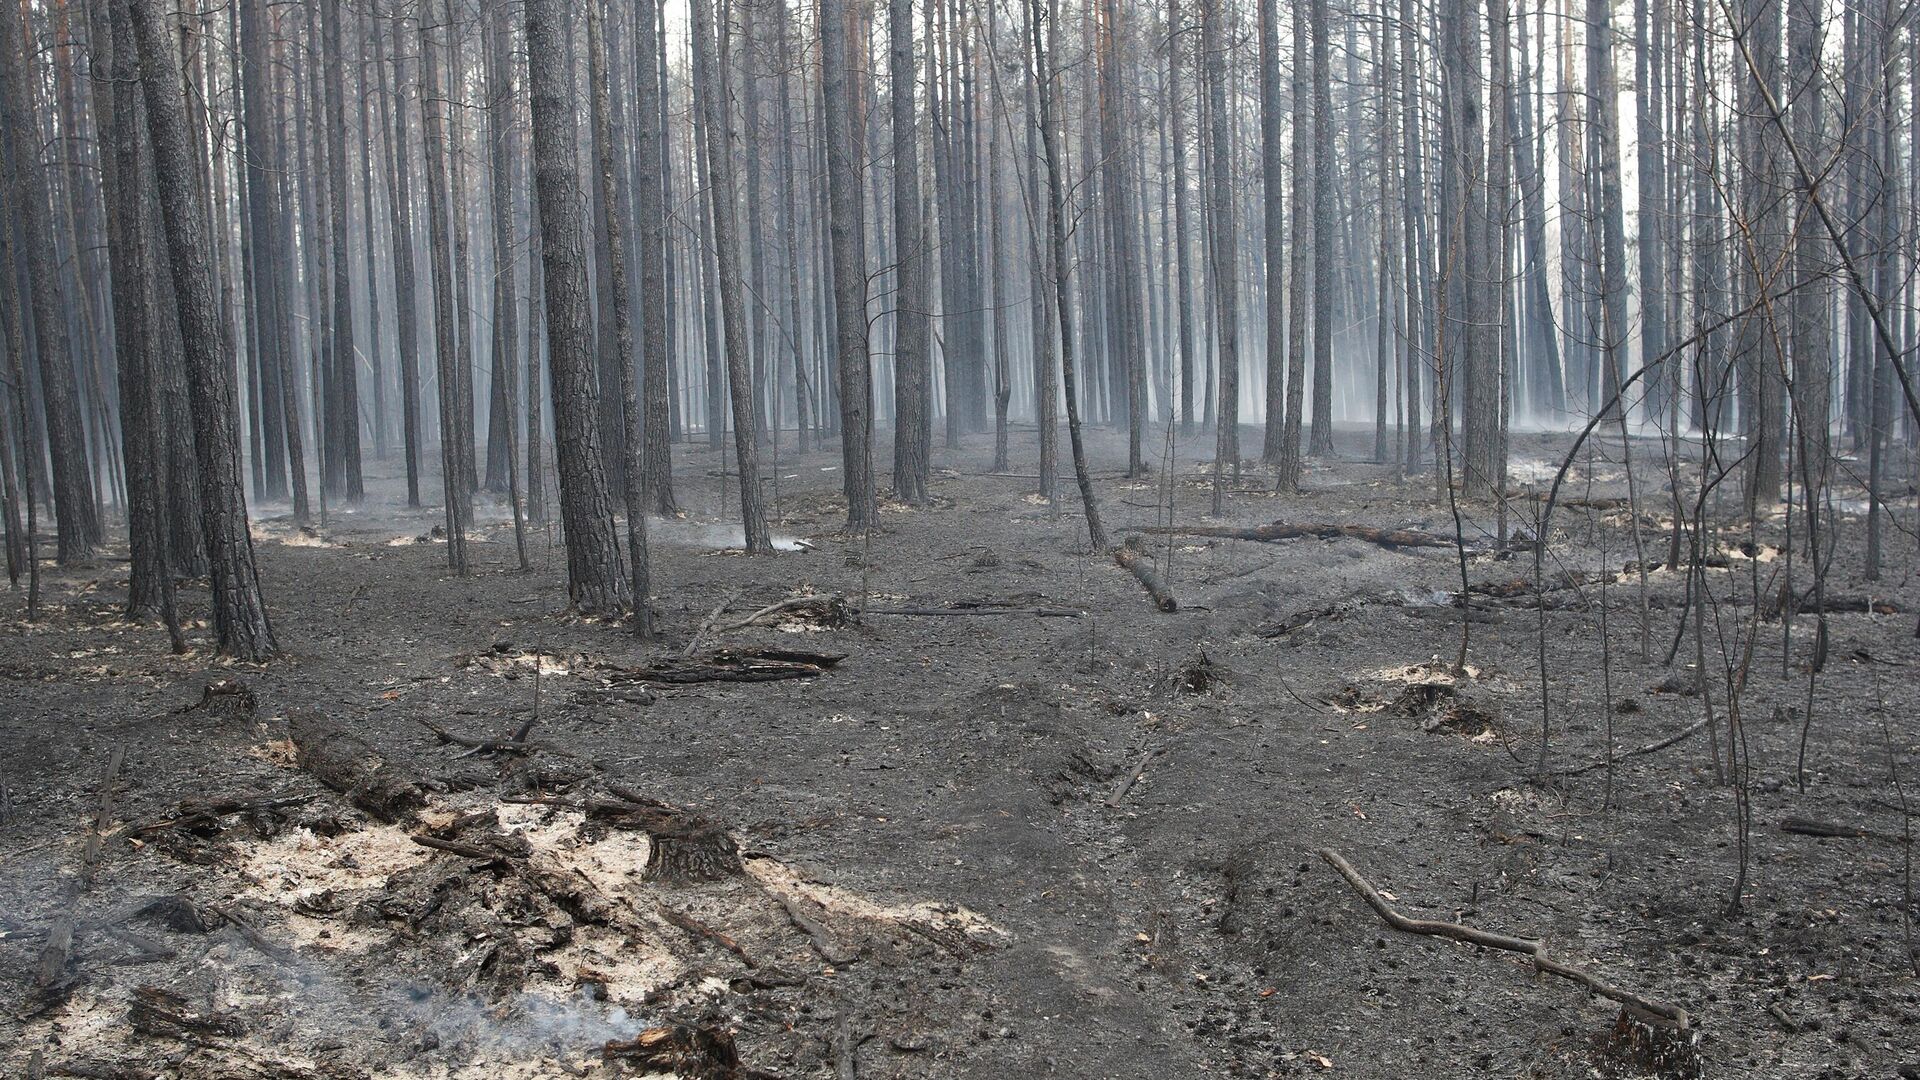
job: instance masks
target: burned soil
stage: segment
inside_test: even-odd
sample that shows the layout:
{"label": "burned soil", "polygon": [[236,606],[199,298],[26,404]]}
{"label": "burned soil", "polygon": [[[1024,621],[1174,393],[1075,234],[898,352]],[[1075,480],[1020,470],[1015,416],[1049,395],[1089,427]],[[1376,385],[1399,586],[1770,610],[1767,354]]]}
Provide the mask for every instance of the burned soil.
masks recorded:
{"label": "burned soil", "polygon": [[[1920,1076],[1920,997],[1908,928],[1920,596],[1906,555],[1888,581],[1859,581],[1861,525],[1844,513],[1826,595],[1835,597],[1823,670],[1808,672],[1815,616],[1782,612],[1784,518],[1710,532],[1702,650],[1684,616],[1688,574],[1662,565],[1672,498],[1652,472],[1639,477],[1642,544],[1635,546],[1619,466],[1583,455],[1552,523],[1540,590],[1528,544],[1500,544],[1492,508],[1466,507],[1464,589],[1451,509],[1430,484],[1354,461],[1308,469],[1305,494],[1283,497],[1250,465],[1215,521],[1201,439],[1175,448],[1171,473],[1116,477],[1123,444],[1102,430],[1092,441],[1108,527],[1136,537],[1180,602],[1165,614],[1112,558],[1090,556],[1075,504],[1049,509],[1025,476],[991,474],[984,444],[947,454],[927,510],[887,504],[872,536],[845,536],[836,457],[781,455],[769,487],[784,552],[742,556],[722,458],[690,448],[676,461],[687,518],[652,527],[658,640],[568,613],[558,535],[535,530],[532,574],[514,573],[512,530],[498,507],[473,539],[471,577],[449,575],[433,509],[405,510],[388,475],[363,505],[303,530],[266,507],[254,525],[265,589],[287,657],[262,667],[221,663],[204,650],[170,656],[164,631],[123,619],[127,564],[117,558],[47,575],[45,618],[28,626],[15,594],[0,632],[0,1027],[4,1075],[221,1077],[882,1076]],[[1686,1011],[1685,1030],[1660,1025],[1512,953],[1392,929],[1318,852],[1337,850],[1398,914],[1521,937],[1607,985]],[[1567,438],[1517,435],[1509,532],[1526,534]],[[1377,529],[1252,540],[1182,532],[1278,522]],[[183,592],[190,616],[205,619],[204,585]],[[1449,543],[1394,543],[1394,529]]]}

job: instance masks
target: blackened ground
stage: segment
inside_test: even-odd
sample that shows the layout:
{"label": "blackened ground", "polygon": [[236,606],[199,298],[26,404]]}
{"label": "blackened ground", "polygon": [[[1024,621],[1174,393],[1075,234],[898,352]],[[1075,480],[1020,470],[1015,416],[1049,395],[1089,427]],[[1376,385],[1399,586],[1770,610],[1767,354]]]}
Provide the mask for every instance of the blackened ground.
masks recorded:
{"label": "blackened ground", "polygon": [[[1460,640],[1459,569],[1451,549],[1391,550],[1358,540],[1151,540],[1183,609],[1166,616],[1112,559],[1088,556],[1077,504],[1050,514],[1029,477],[988,475],[989,436],[942,455],[930,511],[888,506],[871,538],[844,536],[836,455],[779,456],[776,530],[809,546],[763,559],[717,550],[738,507],[718,453],[675,447],[685,519],[652,525],[659,642],[566,612],[563,550],[549,528],[533,533],[533,574],[513,573],[512,531],[498,505],[472,547],[473,576],[453,578],[431,533],[439,510],[405,510],[392,475],[371,477],[369,503],[304,534],[265,507],[255,530],[268,602],[288,658],[263,667],[220,665],[205,654],[204,588],[184,591],[201,651],[175,659],[159,628],[124,623],[125,561],[46,574],[47,617],[28,627],[13,593],[0,632],[0,761],[11,810],[0,836],[0,987],[24,987],[79,853],[110,747],[127,748],[115,822],[150,822],[191,796],[262,791],[316,795],[287,822],[366,823],[273,751],[295,709],[345,721],[393,760],[489,802],[502,790],[496,765],[439,743],[418,719],[470,736],[501,737],[535,708],[530,651],[551,655],[534,737],[556,748],[534,756],[585,793],[608,780],[726,822],[749,858],[847,897],[838,930],[869,942],[862,958],[835,967],[764,903],[724,893],[686,899],[716,929],[783,956],[805,979],[756,1005],[732,956],[661,930],[651,944],[721,982],[706,1004],[734,1026],[747,1064],[788,1075],[832,1075],[847,1052],[866,1076],[1580,1076],[1628,1067],[1596,1050],[1619,1011],[1508,956],[1390,931],[1314,852],[1337,847],[1407,912],[1536,938],[1615,984],[1689,1009],[1709,1075],[1881,1077],[1920,1071],[1920,992],[1903,938],[1904,800],[1920,798],[1913,500],[1905,494],[1885,581],[1860,581],[1864,517],[1845,513],[1827,593],[1893,602],[1904,614],[1834,614],[1827,668],[1815,679],[1803,794],[1796,776],[1814,621],[1758,619],[1751,598],[1784,582],[1783,519],[1714,533],[1704,696],[1696,691],[1691,635],[1668,667],[1684,579],[1662,570],[1649,578],[1650,660],[1642,658],[1639,575],[1553,594],[1543,631],[1529,596],[1472,608],[1467,674],[1447,674]],[[106,933],[80,934],[72,1001],[31,1016],[9,999],[0,1072],[122,1054],[164,1075],[219,1075],[188,1042],[124,1030],[131,988],[274,964],[224,930],[203,938],[146,928],[180,955],[155,961]],[[244,879],[250,840],[232,820],[199,867],[168,845],[111,838],[82,920],[159,893],[246,906],[262,935],[294,944],[304,980],[200,985],[211,1005],[290,1015],[322,984],[329,1016],[405,1011],[366,978],[370,957],[303,941],[285,909]],[[652,701],[608,681],[608,670],[673,655],[731,592],[730,620],[808,589],[876,610],[984,601],[1085,611],[1083,618],[867,616],[839,629],[797,624],[713,631],[704,646],[784,646],[847,654],[816,680],[658,688]],[[1343,431],[1344,462],[1308,468],[1305,495],[1274,496],[1268,472],[1247,467],[1225,523],[1333,522],[1453,533],[1453,517],[1430,483],[1359,461],[1371,435]],[[1617,572],[1634,559],[1620,471],[1604,452],[1575,471],[1550,537],[1548,571]],[[1153,527],[1171,489],[1175,525],[1207,525],[1209,435],[1178,442],[1173,477],[1119,478],[1120,437],[1091,433],[1109,530]],[[472,1051],[408,1035],[331,1045],[283,1016],[291,1066],[246,1075],[427,1075]],[[981,920],[978,949],[860,929],[860,913],[920,905]],[[1747,889],[1729,914],[1738,865],[1736,790],[1715,780],[1728,755],[1728,665],[1743,664],[1738,746],[1752,792]],[[1613,769],[1537,782],[1545,649],[1551,768],[1575,767],[1673,735],[1712,711],[1712,729]],[[1473,583],[1533,577],[1530,553],[1494,554],[1492,509],[1465,507]],[[241,679],[260,703],[254,720],[181,712],[213,677]],[[1638,474],[1648,559],[1663,558],[1671,495],[1656,464]],[[1517,435],[1514,488],[1544,489],[1568,439]],[[589,1024],[497,1052],[593,1059],[603,1032]],[[1869,830],[1864,838],[1814,838],[1780,829],[1792,817]],[[1032,473],[1031,429],[1017,430],[1016,470]],[[464,995],[450,968],[409,977]],[[1529,528],[1536,503],[1520,499],[1509,525]],[[1641,441],[1635,463],[1659,463],[1658,443]],[[634,896],[681,901],[636,880]]]}

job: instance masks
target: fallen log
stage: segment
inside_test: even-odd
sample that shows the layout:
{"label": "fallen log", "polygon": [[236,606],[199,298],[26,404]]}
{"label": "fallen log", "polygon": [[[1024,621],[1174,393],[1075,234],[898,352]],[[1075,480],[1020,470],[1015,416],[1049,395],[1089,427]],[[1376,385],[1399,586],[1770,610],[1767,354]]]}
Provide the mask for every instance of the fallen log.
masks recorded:
{"label": "fallen log", "polygon": [[638,682],[665,685],[683,685],[710,682],[763,682],[818,677],[846,658],[844,654],[817,653],[782,649],[757,649],[753,650],[720,650],[701,658],[668,658],[643,667],[610,671],[607,678],[614,682]]}
{"label": "fallen log", "polygon": [[193,829],[217,825],[222,818],[244,813],[262,813],[300,806],[312,801],[312,795],[263,795],[259,796],[228,796],[199,799],[193,798],[182,800],[172,816],[138,825],[125,826],[118,832],[124,835],[143,836],[170,829]]}
{"label": "fallen log", "polygon": [[1408,548],[1451,548],[1456,545],[1452,538],[1411,530],[1378,528],[1351,524],[1319,523],[1297,524],[1275,522],[1268,525],[1248,527],[1208,526],[1154,527],[1143,530],[1147,534],[1270,542],[1307,538],[1330,539],[1357,539],[1391,549]]}
{"label": "fallen log", "polygon": [[1418,935],[1443,937],[1482,947],[1521,954],[1530,958],[1538,971],[1557,975],[1581,985],[1593,993],[1616,1002],[1645,1023],[1685,1031],[1690,1027],[1687,1011],[1678,1006],[1646,998],[1610,984],[1583,969],[1558,961],[1547,955],[1542,942],[1487,931],[1453,922],[1413,919],[1394,910],[1377,890],[1339,853],[1331,849],[1321,849],[1318,854],[1343,877],[1391,928]]}
{"label": "fallen log", "polygon": [[1779,827],[1783,832],[1820,838],[1874,839],[1907,845],[1912,842],[1908,837],[1874,830],[1865,827],[1794,817],[1781,820]]}
{"label": "fallen log", "polygon": [[[1902,608],[1892,600],[1865,596],[1831,596],[1817,600],[1811,596],[1791,601],[1791,610],[1794,615],[1853,614],[1896,615],[1902,613]],[[1780,595],[1763,606],[1763,616],[1768,621],[1775,621],[1780,618],[1786,597]]]}
{"label": "fallen log", "polygon": [[111,751],[101,784],[97,809],[89,828],[78,873],[67,884],[61,910],[48,933],[48,939],[37,960],[33,984],[36,992],[51,995],[65,979],[72,949],[78,902],[91,887],[101,855],[106,829],[112,817],[118,779],[125,758],[124,747],[116,745]]}
{"label": "fallen log", "polygon": [[132,1028],[142,1035],[197,1042],[211,1039],[236,1037],[245,1031],[244,1024],[237,1015],[196,1011],[183,996],[157,986],[148,985],[136,988],[129,1011],[129,1021]]}
{"label": "fallen log", "polygon": [[1112,552],[1115,561],[1123,568],[1129,571],[1141,582],[1159,610],[1164,613],[1177,613],[1179,606],[1177,600],[1150,562],[1137,547],[1134,539],[1130,538],[1127,542],[1115,547]]}
{"label": "fallen log", "polygon": [[416,780],[389,764],[372,746],[333,721],[313,712],[296,712],[289,717],[289,732],[297,752],[297,762],[327,787],[343,794],[355,805],[383,821],[392,822],[424,804],[424,790]]}

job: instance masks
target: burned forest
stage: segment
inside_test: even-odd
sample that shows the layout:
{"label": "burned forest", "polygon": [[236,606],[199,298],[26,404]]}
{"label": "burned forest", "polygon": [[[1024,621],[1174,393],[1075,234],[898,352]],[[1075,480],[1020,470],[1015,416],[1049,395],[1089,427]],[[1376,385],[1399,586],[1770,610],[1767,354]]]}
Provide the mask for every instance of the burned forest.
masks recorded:
{"label": "burned forest", "polygon": [[1897,0],[0,0],[0,1077],[195,1080],[1270,1078],[1920,1078],[1920,5]]}

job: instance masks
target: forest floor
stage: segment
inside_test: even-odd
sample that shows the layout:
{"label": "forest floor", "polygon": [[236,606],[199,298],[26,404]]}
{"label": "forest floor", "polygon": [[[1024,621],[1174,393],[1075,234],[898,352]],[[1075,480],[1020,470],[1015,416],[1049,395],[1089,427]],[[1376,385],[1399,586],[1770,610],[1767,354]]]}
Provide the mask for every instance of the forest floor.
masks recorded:
{"label": "forest floor", "polygon": [[[834,452],[778,460],[778,534],[805,545],[764,559],[723,550],[737,507],[716,450],[675,447],[683,519],[652,526],[658,641],[567,613],[563,550],[548,528],[532,533],[533,573],[514,573],[513,531],[496,504],[475,537],[471,577],[448,573],[436,509],[405,510],[391,462],[376,465],[367,503],[304,532],[267,506],[255,524],[264,587],[286,658],[261,667],[209,660],[204,586],[183,590],[198,652],[170,657],[162,630],[124,621],[125,556],[45,575],[45,618],[25,625],[21,591],[0,598],[0,1075],[209,1077],[544,1077],[644,1071],[654,1047],[602,1050],[654,1028],[687,1074],[796,1077],[1633,1076],[1649,1070],[1614,1034],[1620,1008],[1513,955],[1391,930],[1316,852],[1337,848],[1403,913],[1544,940],[1553,956],[1692,1015],[1659,1076],[1920,1077],[1920,996],[1903,924],[1909,799],[1920,805],[1920,595],[1912,531],[1893,532],[1893,573],[1862,583],[1863,518],[1845,513],[1827,592],[1899,609],[1833,615],[1827,665],[1808,688],[1812,616],[1781,623],[1752,602],[1784,582],[1783,519],[1714,533],[1705,698],[1694,687],[1691,635],[1668,667],[1685,575],[1649,574],[1650,660],[1642,658],[1639,574],[1604,582],[1634,558],[1618,465],[1576,468],[1553,523],[1548,569],[1589,574],[1538,615],[1529,594],[1456,606],[1461,570],[1452,548],[1388,548],[1359,539],[1148,538],[1182,610],[1164,615],[1112,559],[1089,556],[1076,502],[1051,515],[1028,477],[989,475],[990,436],[938,456],[932,510],[886,505],[872,537],[846,537]],[[1454,533],[1448,503],[1362,458],[1371,436],[1345,431],[1341,463],[1309,466],[1301,496],[1274,496],[1268,471],[1247,466],[1225,524],[1342,523]],[[286,718],[310,711],[345,725],[431,789],[426,808],[395,824],[367,816],[295,764]],[[601,815],[610,785],[721,821],[739,843],[746,877],[679,887],[642,879],[649,838]],[[810,679],[649,685],[641,666],[675,660],[708,624],[693,654],[764,647],[845,655]],[[1123,441],[1092,432],[1098,492],[1115,539],[1163,518],[1168,477],[1120,478]],[[1492,586],[1534,576],[1532,552],[1498,551],[1486,507],[1467,508],[1468,578]],[[1173,522],[1207,526],[1209,435],[1177,446]],[[1649,559],[1663,558],[1667,499],[1657,442],[1634,445]],[[70,906],[78,915],[72,958],[56,993],[28,991],[50,927]],[[1515,437],[1514,488],[1545,489],[1568,436]],[[868,612],[844,626],[801,612],[731,629],[759,608],[810,590]],[[1737,747],[1745,789],[1716,781],[1728,752],[1727,673],[1750,645]],[[420,832],[518,845],[492,861],[414,845]],[[877,614],[961,603],[1072,610],[1076,616]],[[421,722],[469,739],[506,738],[537,712],[526,753],[468,752]],[[1551,712],[1550,771],[1624,759],[1577,775],[1539,775],[1543,668]],[[79,876],[105,785],[113,791],[96,871]],[[1749,807],[1745,888],[1734,911],[1742,789]],[[1624,757],[1705,717],[1715,724],[1656,752]],[[1031,429],[1018,430],[1014,468],[1031,472]],[[1464,616],[1471,630],[1465,673],[1451,673]],[[1841,826],[1827,838],[1782,829],[1797,821]],[[1796,766],[1811,699],[1803,793]]]}

